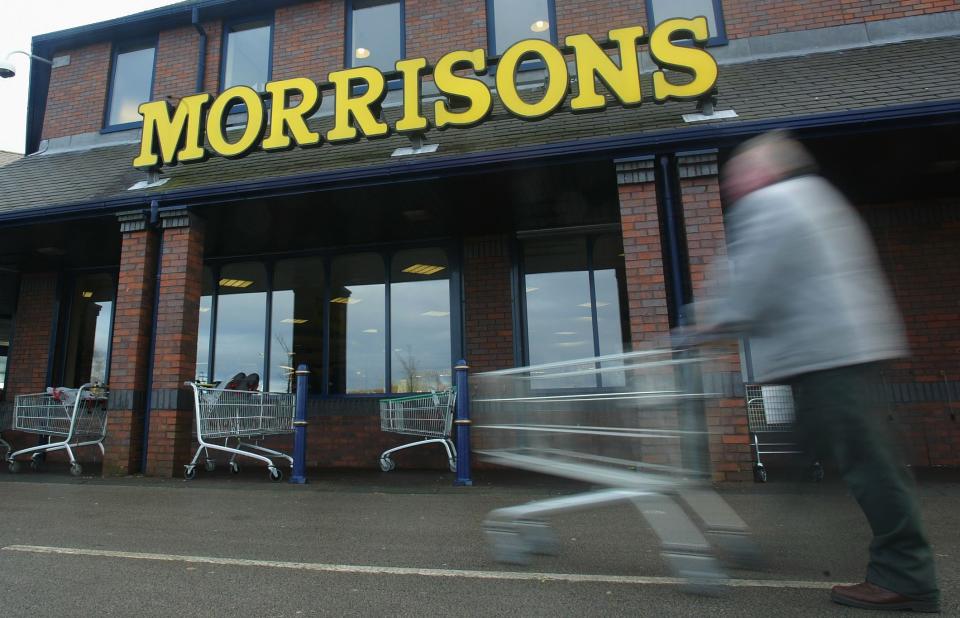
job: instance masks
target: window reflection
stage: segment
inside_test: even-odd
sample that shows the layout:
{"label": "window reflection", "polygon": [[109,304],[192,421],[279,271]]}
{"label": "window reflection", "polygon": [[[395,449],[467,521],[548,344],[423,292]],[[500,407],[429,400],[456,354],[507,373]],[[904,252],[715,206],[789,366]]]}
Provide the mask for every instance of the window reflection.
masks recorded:
{"label": "window reflection", "polygon": [[270,354],[270,390],[274,392],[295,392],[296,377],[295,368],[303,362],[310,368],[309,387],[311,392],[321,393],[323,351],[323,329],[325,298],[324,258],[304,258],[279,261],[275,267],[272,300]]}
{"label": "window reflection", "polygon": [[210,330],[213,316],[212,309],[212,302],[214,289],[212,272],[209,267],[205,267],[203,273],[201,297],[200,301],[198,334],[195,379],[200,383],[206,383],[209,379],[209,356]]}
{"label": "window reflection", "polygon": [[391,358],[392,392],[421,392],[444,389],[451,387],[449,269],[445,252],[437,249],[419,249],[399,252],[393,256],[391,278]]}
{"label": "window reflection", "polygon": [[352,48],[349,52],[349,66],[371,66],[384,71],[393,71],[395,63],[402,57],[402,39],[403,27],[401,19],[401,6],[398,0],[352,0]]}
{"label": "window reflection", "polygon": [[[624,292],[626,288],[623,255],[622,242],[619,236],[603,236],[595,239],[593,243],[593,267],[596,302],[597,330],[600,356],[625,352],[625,342],[629,340],[628,324],[622,317],[627,315]],[[623,386],[625,382],[625,374],[617,371],[601,374],[603,386]]]}
{"label": "window reflection", "polygon": [[153,77],[155,48],[151,45],[128,46],[120,48],[117,53],[114,62],[107,122],[108,126],[137,122],[142,120],[138,110],[140,104],[150,100]]}
{"label": "window reflection", "polygon": [[[530,365],[536,365],[594,356],[594,344],[589,277],[585,238],[527,241],[524,246],[527,340]],[[564,377],[561,384],[545,375],[534,386],[542,388],[589,387],[596,384],[594,375]]]}
{"label": "window reflection", "polygon": [[330,314],[330,393],[383,393],[385,389],[385,275],[383,258],[375,252],[334,257],[331,271]]}
{"label": "window reflection", "polygon": [[551,40],[551,17],[548,0],[493,0],[490,3],[494,18],[493,51],[494,55],[502,55],[512,44],[525,39],[534,39]]}
{"label": "window reflection", "polygon": [[718,29],[716,6],[715,0],[649,0],[652,13],[653,26],[669,19],[678,17],[685,18],[691,18],[699,16],[703,16],[707,19],[709,36],[712,38],[722,34]]}
{"label": "window reflection", "polygon": [[109,369],[109,348],[110,344],[113,308],[116,290],[115,276],[109,274],[82,275],[76,279],[70,305],[63,378],[63,385],[74,388],[90,382],[107,383]]}
{"label": "window reflection", "polygon": [[220,270],[218,287],[214,373],[215,381],[230,380],[241,372],[247,376],[246,388],[262,388],[264,364],[264,352],[267,286],[265,270],[263,264],[250,262],[226,265]]}
{"label": "window reflection", "polygon": [[249,86],[261,92],[269,80],[270,65],[271,24],[269,20],[260,20],[231,26],[226,37],[226,48],[224,65],[222,90],[239,85]]}

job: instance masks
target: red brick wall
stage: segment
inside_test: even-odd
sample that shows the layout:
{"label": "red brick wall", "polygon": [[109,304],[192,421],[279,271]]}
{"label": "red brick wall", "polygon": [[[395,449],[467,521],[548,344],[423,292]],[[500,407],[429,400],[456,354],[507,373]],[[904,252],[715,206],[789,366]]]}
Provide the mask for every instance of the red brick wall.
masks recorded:
{"label": "red brick wall", "polygon": [[22,275],[13,336],[10,347],[8,372],[6,380],[6,400],[12,402],[16,395],[42,392],[47,386],[47,371],[50,341],[55,317],[57,278],[56,273],[27,273]]}
{"label": "red brick wall", "polygon": [[639,184],[619,185],[620,207],[628,301],[628,309],[632,342],[635,349],[641,348],[647,343],[669,332],[669,322],[657,201],[656,188],[652,181]]}
{"label": "red brick wall", "polygon": [[466,359],[472,373],[514,367],[514,340],[512,310],[511,275],[511,263],[506,239],[499,237],[467,239],[464,244],[464,261],[463,268],[465,307]]}
{"label": "red brick wall", "polygon": [[195,92],[198,57],[199,33],[191,26],[160,32],[156,54],[156,64],[152,96],[153,100],[169,99],[172,103]]}
{"label": "red brick wall", "polygon": [[[960,222],[955,215],[944,217],[942,213],[950,213],[957,207],[954,201],[874,206],[866,209],[868,220],[879,215],[886,220],[872,225],[879,252],[903,317],[911,353],[911,357],[889,364],[884,373],[885,381],[891,385],[918,383],[941,388],[944,381],[955,383],[960,380],[960,243]],[[906,441],[910,460],[914,465],[960,465],[960,401],[954,396],[952,404],[941,396],[942,401],[922,401],[894,404],[891,409]]]}
{"label": "red brick wall", "polygon": [[108,418],[108,430],[105,446],[104,474],[131,474],[139,469],[142,450],[143,406],[146,391],[154,302],[156,258],[158,239],[153,231],[144,230],[124,233],[122,244],[117,296],[114,318],[110,376],[111,391],[116,395],[123,395],[124,407],[112,406]]}
{"label": "red brick wall", "polygon": [[273,80],[297,77],[305,77],[318,81],[325,81],[329,72],[344,68],[345,7],[343,0],[326,0],[319,2],[311,2],[277,9],[275,16],[273,58]]}
{"label": "red brick wall", "polygon": [[845,0],[841,2],[834,0],[806,0],[802,2],[785,2],[781,0],[724,0],[723,7],[728,38],[738,38],[875,21],[948,11],[960,10],[960,0]]}
{"label": "red brick wall", "polygon": [[[182,465],[189,459],[190,433],[193,414],[188,391],[183,382],[194,379],[202,277],[204,237],[202,223],[191,217],[191,225],[184,227],[173,227],[163,231],[159,286],[160,294],[157,304],[156,331],[152,388],[153,406],[150,417],[147,474],[161,476],[177,476],[182,474]],[[171,396],[179,391],[179,406],[169,400],[159,401],[164,393]]]}
{"label": "red brick wall", "polygon": [[486,14],[486,0],[464,0],[456,2],[450,2],[446,0],[405,0],[406,26],[406,57],[426,57],[429,64],[434,64],[445,53],[456,50],[487,49]]}
{"label": "red brick wall", "polygon": [[42,134],[42,140],[97,131],[103,127],[103,117],[110,70],[111,46],[108,41],[77,49],[60,52],[56,55],[70,55],[70,65],[52,69]]}

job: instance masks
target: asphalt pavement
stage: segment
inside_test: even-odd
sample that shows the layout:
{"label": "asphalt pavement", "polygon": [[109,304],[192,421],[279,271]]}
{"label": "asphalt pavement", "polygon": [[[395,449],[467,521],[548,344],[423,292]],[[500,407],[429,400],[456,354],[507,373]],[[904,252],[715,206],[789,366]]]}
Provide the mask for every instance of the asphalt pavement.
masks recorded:
{"label": "asphalt pavement", "polygon": [[[721,494],[749,524],[768,562],[762,571],[730,570],[731,584],[714,597],[691,594],[675,581],[662,558],[655,538],[632,506],[625,505],[557,516],[552,521],[562,547],[558,556],[538,556],[526,567],[499,564],[490,557],[481,523],[491,509],[581,491],[586,487],[538,475],[479,473],[474,487],[453,487],[450,473],[397,470],[389,473],[312,471],[308,485],[269,482],[259,471],[200,473],[195,481],[133,477],[120,479],[75,478],[53,464],[46,472],[0,473],[0,615],[208,616],[639,616],[835,616],[883,614],[842,608],[828,602],[828,590],[833,583],[862,581],[870,532],[854,501],[837,482],[721,485]],[[960,510],[960,485],[951,473],[922,479],[918,487],[927,529],[937,556],[945,615],[960,615],[957,514]]]}

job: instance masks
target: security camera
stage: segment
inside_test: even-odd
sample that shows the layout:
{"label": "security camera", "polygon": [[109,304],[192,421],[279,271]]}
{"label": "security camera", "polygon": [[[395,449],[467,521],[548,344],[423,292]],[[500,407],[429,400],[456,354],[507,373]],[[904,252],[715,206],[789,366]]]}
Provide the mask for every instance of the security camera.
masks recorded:
{"label": "security camera", "polygon": [[11,63],[6,61],[0,61],[0,78],[7,78],[14,77],[16,72],[15,66]]}

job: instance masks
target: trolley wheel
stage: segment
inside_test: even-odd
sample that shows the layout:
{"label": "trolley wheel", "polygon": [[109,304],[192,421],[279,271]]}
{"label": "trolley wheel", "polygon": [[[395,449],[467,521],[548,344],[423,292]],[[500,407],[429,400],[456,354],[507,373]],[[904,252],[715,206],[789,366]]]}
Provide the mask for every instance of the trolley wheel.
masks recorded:
{"label": "trolley wheel", "polygon": [[450,471],[455,473],[457,470],[457,462],[456,458],[452,458],[448,460],[448,463]]}
{"label": "trolley wheel", "polygon": [[546,522],[538,521],[524,521],[518,523],[517,527],[522,538],[529,552],[538,555],[557,556],[560,552],[560,542],[556,534],[550,526]]}
{"label": "trolley wheel", "polygon": [[281,481],[283,477],[283,474],[281,470],[272,466],[268,468],[270,480],[277,482]]}
{"label": "trolley wheel", "polygon": [[241,469],[240,464],[234,461],[229,462],[229,468],[231,473],[234,474],[238,474]]}
{"label": "trolley wheel", "polygon": [[70,467],[70,474],[75,477],[78,477],[82,475],[82,468],[81,464],[77,463],[73,463]]}
{"label": "trolley wheel", "polygon": [[8,468],[9,472],[15,474],[20,471],[20,463],[14,460],[8,461]]}
{"label": "trolley wheel", "polygon": [[391,471],[395,469],[396,465],[394,461],[388,457],[381,457],[379,461],[380,467],[383,472],[387,472]]}
{"label": "trolley wheel", "polygon": [[811,478],[813,481],[818,483],[824,480],[825,475],[823,467],[821,463],[817,462],[818,463],[814,463],[811,469]]}
{"label": "trolley wheel", "polygon": [[29,465],[32,471],[41,471],[43,467],[43,463],[41,459],[36,457],[32,457]]}
{"label": "trolley wheel", "polygon": [[215,471],[216,467],[216,461],[212,459],[206,459],[205,462],[205,468],[207,472],[211,472]]}
{"label": "trolley wheel", "polygon": [[185,480],[192,480],[196,478],[196,468],[189,465],[185,467],[184,476]]}
{"label": "trolley wheel", "polygon": [[768,479],[767,471],[765,467],[761,465],[754,466],[754,478],[755,482],[760,483],[766,483]]}

